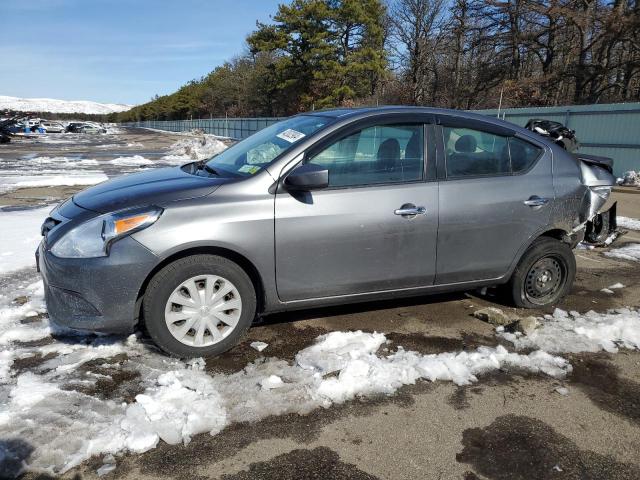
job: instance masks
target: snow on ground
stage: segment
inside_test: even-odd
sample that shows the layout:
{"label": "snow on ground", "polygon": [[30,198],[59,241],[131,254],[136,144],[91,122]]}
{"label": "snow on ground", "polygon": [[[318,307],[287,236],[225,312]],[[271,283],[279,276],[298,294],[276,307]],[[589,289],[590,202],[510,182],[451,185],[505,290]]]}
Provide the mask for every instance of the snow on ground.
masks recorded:
{"label": "snow on ground", "polygon": [[0,163],[0,193],[28,187],[63,186],[87,186],[96,184],[107,180],[107,176],[100,167],[98,160],[84,158],[57,156],[28,156],[24,158],[5,160]]}
{"label": "snow on ground", "polygon": [[111,164],[125,166],[153,165],[153,164],[157,163],[139,155],[136,155],[128,157],[119,157],[110,161]]}
{"label": "snow on ground", "polygon": [[595,352],[603,350],[609,352],[617,352],[620,347],[631,349],[640,349],[640,310],[624,308],[602,313],[591,311],[583,314],[573,311],[568,313],[557,308],[552,315],[547,315],[541,322],[541,327],[537,329],[530,335],[523,335],[519,332],[513,333],[502,332],[498,334],[513,344],[518,349],[538,349],[553,353],[574,352]]}
{"label": "snow on ground", "polygon": [[173,162],[187,162],[193,160],[201,160],[208,159],[219,153],[228,147],[214,135],[203,135],[194,137],[187,137],[179,140],[170,147],[167,154],[162,159]]}
{"label": "snow on ground", "polygon": [[[41,289],[31,285],[17,292],[32,297],[26,304],[18,306],[6,302],[0,308],[0,337],[6,346],[1,359],[4,382],[0,381],[0,437],[8,441],[4,447],[5,468],[18,453],[7,449],[13,438],[34,447],[28,468],[52,473],[65,471],[93,455],[116,454],[126,451],[143,452],[153,448],[162,440],[170,444],[187,443],[198,433],[217,433],[232,422],[259,420],[268,416],[296,412],[301,413],[343,402],[360,395],[391,394],[403,385],[415,383],[419,379],[452,381],[460,385],[474,382],[478,376],[499,369],[517,368],[561,378],[572,368],[566,360],[539,351],[526,355],[509,352],[502,347],[482,347],[475,351],[425,355],[400,349],[393,354],[379,355],[375,353],[387,340],[381,333],[335,332],[319,337],[316,344],[299,352],[293,363],[273,358],[261,358],[237,373],[211,375],[205,372],[203,360],[183,362],[160,355],[133,335],[127,338],[84,336],[48,336],[55,330],[43,316],[24,324],[22,317],[29,312],[44,313]],[[122,371],[138,373],[138,395],[127,404],[118,394],[109,399],[91,391],[99,380]],[[13,361],[36,357],[40,362],[23,371],[13,369]],[[18,341],[42,339],[35,345]],[[92,363],[100,359],[97,368]]]}
{"label": "snow on ground", "polygon": [[621,247],[612,249],[604,253],[605,256],[633,261],[640,262],[640,244],[636,243],[631,243]]}
{"label": "snow on ground", "polygon": [[80,173],[70,173],[62,171],[45,171],[38,174],[14,176],[15,177],[0,176],[0,192],[5,192],[21,188],[32,187],[57,186],[87,186],[96,184],[108,180],[107,176],[102,171],[84,171]]}
{"label": "snow on ground", "polygon": [[631,230],[640,230],[640,220],[638,219],[621,216],[617,216],[616,221],[618,226],[624,228]]}
{"label": "snow on ground", "polygon": [[7,96],[0,96],[0,110],[10,110],[31,112],[70,113],[101,114],[107,114],[117,112],[122,112],[131,109],[134,105],[105,103],[101,103],[90,101],[72,101],[44,98],[22,98]]}
{"label": "snow on ground", "polygon": [[35,266],[35,251],[41,239],[40,228],[52,207],[46,207],[37,209],[17,211],[0,212],[0,274],[4,274],[24,268]]}

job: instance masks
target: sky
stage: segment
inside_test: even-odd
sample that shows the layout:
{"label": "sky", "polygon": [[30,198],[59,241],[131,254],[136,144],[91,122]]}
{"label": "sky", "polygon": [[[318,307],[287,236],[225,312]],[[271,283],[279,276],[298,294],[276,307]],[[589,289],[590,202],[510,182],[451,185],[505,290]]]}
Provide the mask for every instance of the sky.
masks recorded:
{"label": "sky", "polygon": [[0,95],[23,97],[42,97],[69,100],[90,100],[99,102],[136,104],[146,102],[153,96],[171,93],[190,80],[203,76],[225,61],[245,51],[245,36],[255,29],[256,21],[268,22],[282,0],[0,0]]}

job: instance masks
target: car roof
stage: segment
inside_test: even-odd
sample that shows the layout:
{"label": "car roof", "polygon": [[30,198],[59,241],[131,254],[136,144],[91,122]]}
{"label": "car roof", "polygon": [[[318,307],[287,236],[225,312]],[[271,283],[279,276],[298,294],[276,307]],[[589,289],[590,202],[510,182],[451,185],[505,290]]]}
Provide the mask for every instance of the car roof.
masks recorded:
{"label": "car roof", "polygon": [[329,117],[336,120],[359,119],[382,114],[415,114],[440,115],[465,119],[474,120],[499,127],[508,129],[514,132],[518,132],[524,136],[531,137],[531,132],[513,123],[502,120],[495,117],[463,110],[459,110],[417,106],[379,106],[375,107],[340,108],[316,110],[299,114],[302,115],[311,115]]}

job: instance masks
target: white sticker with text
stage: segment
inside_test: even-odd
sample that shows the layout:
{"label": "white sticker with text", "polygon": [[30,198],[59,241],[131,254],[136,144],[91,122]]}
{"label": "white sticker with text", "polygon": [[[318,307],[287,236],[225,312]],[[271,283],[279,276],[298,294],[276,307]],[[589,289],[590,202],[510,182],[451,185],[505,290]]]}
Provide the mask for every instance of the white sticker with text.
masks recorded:
{"label": "white sticker with text", "polygon": [[305,137],[305,134],[292,129],[288,129],[284,131],[277,135],[277,137],[289,142],[289,143],[293,143],[299,140],[304,137]]}

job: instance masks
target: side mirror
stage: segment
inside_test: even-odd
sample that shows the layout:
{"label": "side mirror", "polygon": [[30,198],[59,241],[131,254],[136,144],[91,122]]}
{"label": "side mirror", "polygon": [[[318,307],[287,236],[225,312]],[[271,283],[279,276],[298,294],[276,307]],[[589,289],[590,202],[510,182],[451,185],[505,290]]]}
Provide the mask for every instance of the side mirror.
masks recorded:
{"label": "side mirror", "polygon": [[323,189],[328,187],[329,173],[326,168],[312,164],[303,164],[293,169],[284,180],[284,185],[287,190],[292,191],[309,191]]}

